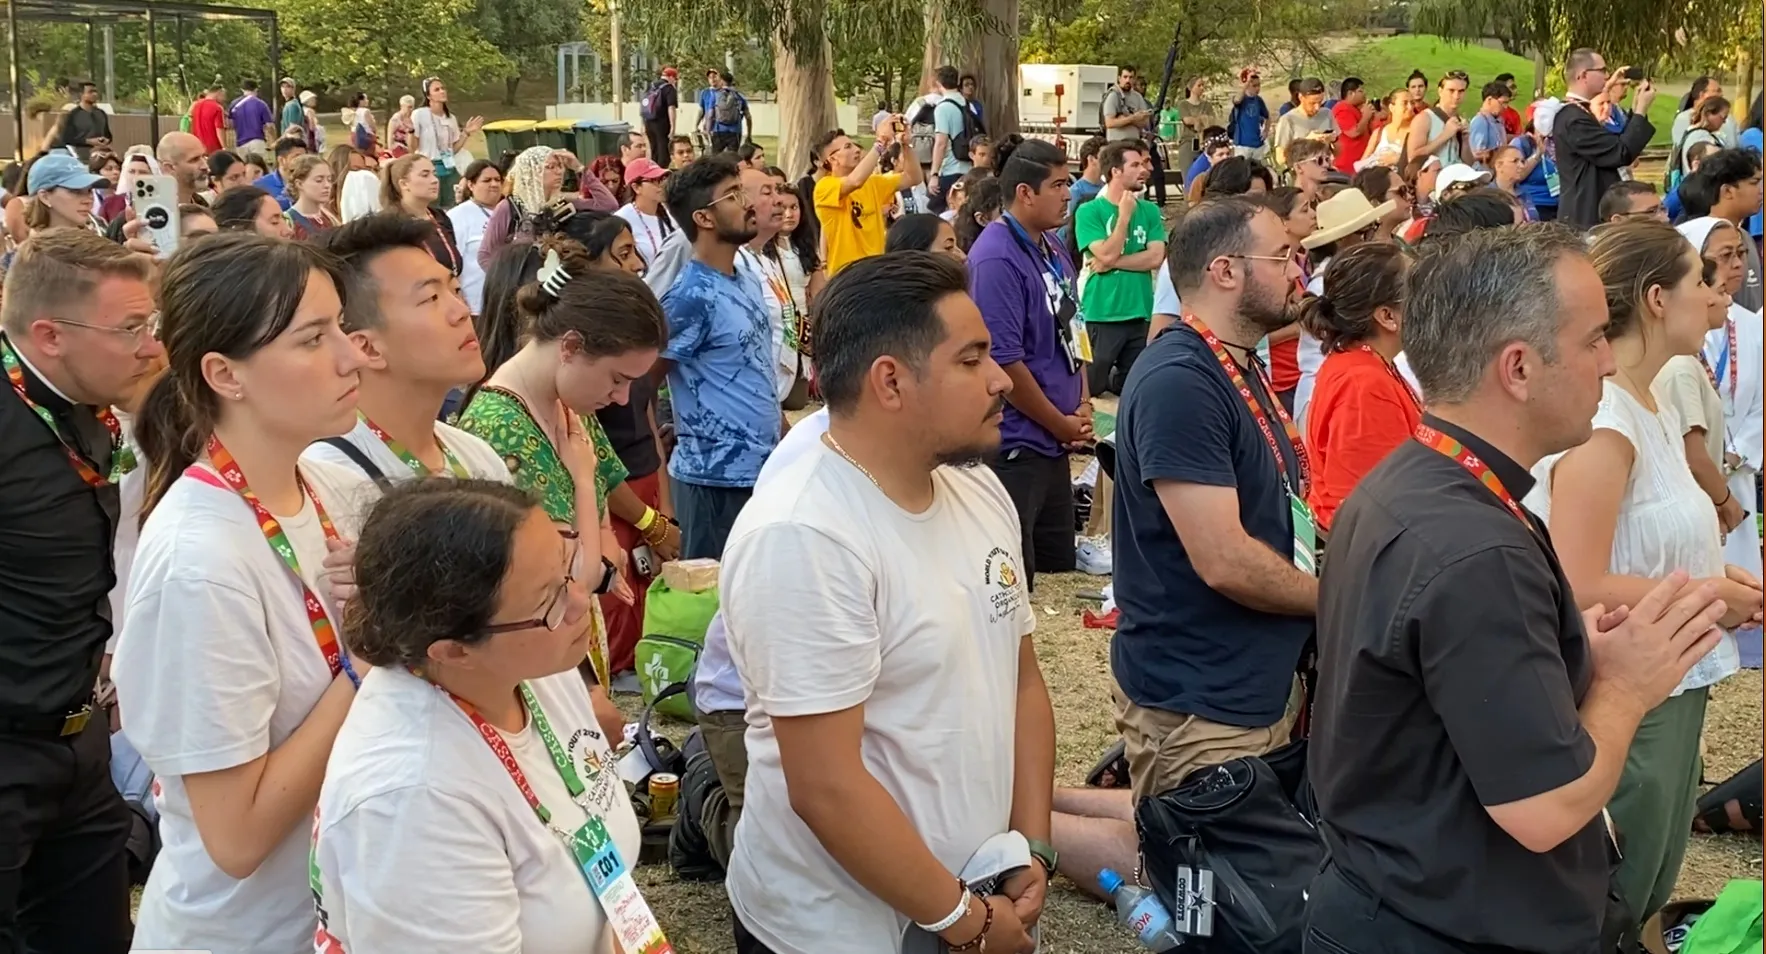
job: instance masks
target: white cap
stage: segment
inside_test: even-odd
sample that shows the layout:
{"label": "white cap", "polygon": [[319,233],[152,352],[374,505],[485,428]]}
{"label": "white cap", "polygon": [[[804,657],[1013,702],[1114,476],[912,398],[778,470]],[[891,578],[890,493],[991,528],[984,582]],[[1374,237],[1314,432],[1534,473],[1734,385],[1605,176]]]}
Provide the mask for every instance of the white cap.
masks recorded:
{"label": "white cap", "polygon": [[1439,201],[1443,193],[1452,186],[1468,183],[1488,183],[1493,177],[1492,173],[1475,169],[1463,163],[1455,163],[1445,167],[1439,175],[1430,199]]}

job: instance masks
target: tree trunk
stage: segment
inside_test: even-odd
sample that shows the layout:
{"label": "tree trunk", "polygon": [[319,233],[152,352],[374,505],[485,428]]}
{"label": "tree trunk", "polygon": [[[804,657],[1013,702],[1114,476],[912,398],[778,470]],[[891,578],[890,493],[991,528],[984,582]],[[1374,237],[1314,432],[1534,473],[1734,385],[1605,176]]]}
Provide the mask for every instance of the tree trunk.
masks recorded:
{"label": "tree trunk", "polygon": [[776,37],[773,42],[779,113],[780,134],[776,160],[793,180],[807,173],[810,164],[809,151],[816,137],[839,126],[832,72],[832,49],[828,40],[823,37],[818,48],[798,57]]}
{"label": "tree trunk", "polygon": [[516,105],[516,95],[518,86],[521,80],[520,74],[505,78],[505,88],[503,104],[511,106]]}
{"label": "tree trunk", "polygon": [[989,136],[996,140],[1009,133],[1016,132],[1019,124],[1018,88],[1020,0],[975,0],[1000,27],[999,31],[985,31],[955,27],[947,21],[945,13],[952,0],[926,0],[926,44],[921,77],[921,90],[929,88],[933,71],[945,64],[956,66],[960,72],[976,75]]}

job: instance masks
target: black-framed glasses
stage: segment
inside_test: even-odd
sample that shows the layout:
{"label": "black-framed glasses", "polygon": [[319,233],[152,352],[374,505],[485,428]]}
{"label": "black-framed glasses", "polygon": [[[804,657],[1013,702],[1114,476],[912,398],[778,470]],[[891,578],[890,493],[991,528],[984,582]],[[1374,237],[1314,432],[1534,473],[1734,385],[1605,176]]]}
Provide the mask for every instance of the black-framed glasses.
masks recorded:
{"label": "black-framed glasses", "polygon": [[566,542],[567,551],[566,574],[564,581],[553,594],[543,613],[536,618],[514,622],[487,625],[480,631],[485,635],[519,631],[542,627],[549,631],[556,631],[562,625],[569,610],[569,586],[581,577],[583,558],[580,536],[576,531],[561,528],[557,531]]}

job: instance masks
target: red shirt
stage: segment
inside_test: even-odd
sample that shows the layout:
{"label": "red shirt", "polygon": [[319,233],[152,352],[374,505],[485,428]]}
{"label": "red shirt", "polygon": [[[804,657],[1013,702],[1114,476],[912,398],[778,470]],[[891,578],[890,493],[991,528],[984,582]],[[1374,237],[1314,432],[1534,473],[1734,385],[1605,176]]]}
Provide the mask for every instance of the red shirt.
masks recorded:
{"label": "red shirt", "polygon": [[1511,138],[1520,134],[1522,130],[1522,120],[1520,114],[1510,105],[1504,108],[1501,114],[1501,119],[1507,134]]}
{"label": "red shirt", "polygon": [[1361,120],[1361,109],[1344,100],[1337,103],[1333,108],[1333,116],[1340,130],[1334,166],[1337,170],[1349,175],[1354,173],[1354,163],[1363,157],[1373,134],[1373,124],[1369,122],[1369,129],[1358,137],[1350,135]]}
{"label": "red shirt", "polygon": [[1421,421],[1420,404],[1408,385],[1380,355],[1359,347],[1326,356],[1317,376],[1312,399],[1308,407],[1306,445],[1314,476],[1308,500],[1321,528],[1328,529],[1336,510],[1356,486],[1388,453],[1409,438]]}
{"label": "red shirt", "polygon": [[225,122],[225,115],[222,105],[205,95],[191,106],[191,131],[203,144],[205,151],[210,154],[221,151],[224,147],[222,132]]}

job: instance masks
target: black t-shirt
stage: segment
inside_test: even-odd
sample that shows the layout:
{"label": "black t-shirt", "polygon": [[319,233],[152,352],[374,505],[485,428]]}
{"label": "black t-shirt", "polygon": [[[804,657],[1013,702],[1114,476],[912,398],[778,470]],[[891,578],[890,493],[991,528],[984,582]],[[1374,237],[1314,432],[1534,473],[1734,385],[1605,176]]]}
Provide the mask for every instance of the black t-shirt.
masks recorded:
{"label": "black t-shirt", "polygon": [[678,87],[673,83],[664,83],[658,94],[655,116],[645,121],[647,126],[666,127],[670,124],[667,109],[679,107],[679,94]]}
{"label": "black t-shirt", "polygon": [[[1607,840],[1599,816],[1557,848],[1542,854],[1529,851],[1493,821],[1484,808],[1541,794],[1576,780],[1592,767],[1595,751],[1576,711],[1593,678],[1587,639],[1573,594],[1537,517],[1532,531],[1456,461],[1415,441],[1406,441],[1364,478],[1336,517],[1322,576],[1318,618],[1319,672],[1309,764],[1325,838],[1334,861],[1399,915],[1457,941],[1543,952],[1592,952],[1600,931],[1609,876]],[[1534,484],[1526,470],[1468,432],[1425,418],[1478,455],[1518,501]]]}
{"label": "black t-shirt", "polygon": [[596,416],[619,458],[626,468],[630,478],[640,478],[650,475],[660,468],[661,460],[649,419],[649,410],[654,401],[656,390],[654,383],[647,377],[631,381],[628,400],[625,404],[611,404],[596,411]]}
{"label": "black t-shirt", "polygon": [[1116,599],[1122,614],[1110,649],[1113,674],[1126,696],[1138,705],[1199,716],[1225,724],[1259,728],[1277,723],[1283,715],[1299,656],[1314,627],[1312,618],[1273,614],[1251,609],[1212,589],[1200,578],[1154,490],[1155,480],[1237,488],[1242,525],[1248,534],[1284,556],[1292,552],[1292,515],[1285,484],[1298,488],[1298,462],[1273,411],[1277,404],[1249,371],[1244,372],[1267,415],[1283,456],[1282,470],[1243,399],[1198,333],[1178,324],[1148,346],[1125,383],[1119,407],[1114,522]]}
{"label": "black t-shirt", "polygon": [[[8,383],[0,385],[0,493],[0,714],[43,715],[62,713],[91,699],[104,645],[113,633],[109,597],[116,581],[113,553],[121,500],[116,485],[93,489],[79,476],[54,433],[19,398]],[[100,474],[108,474],[111,464],[110,435],[91,408],[70,405],[25,368],[26,392],[34,403],[52,412],[62,430]]]}

